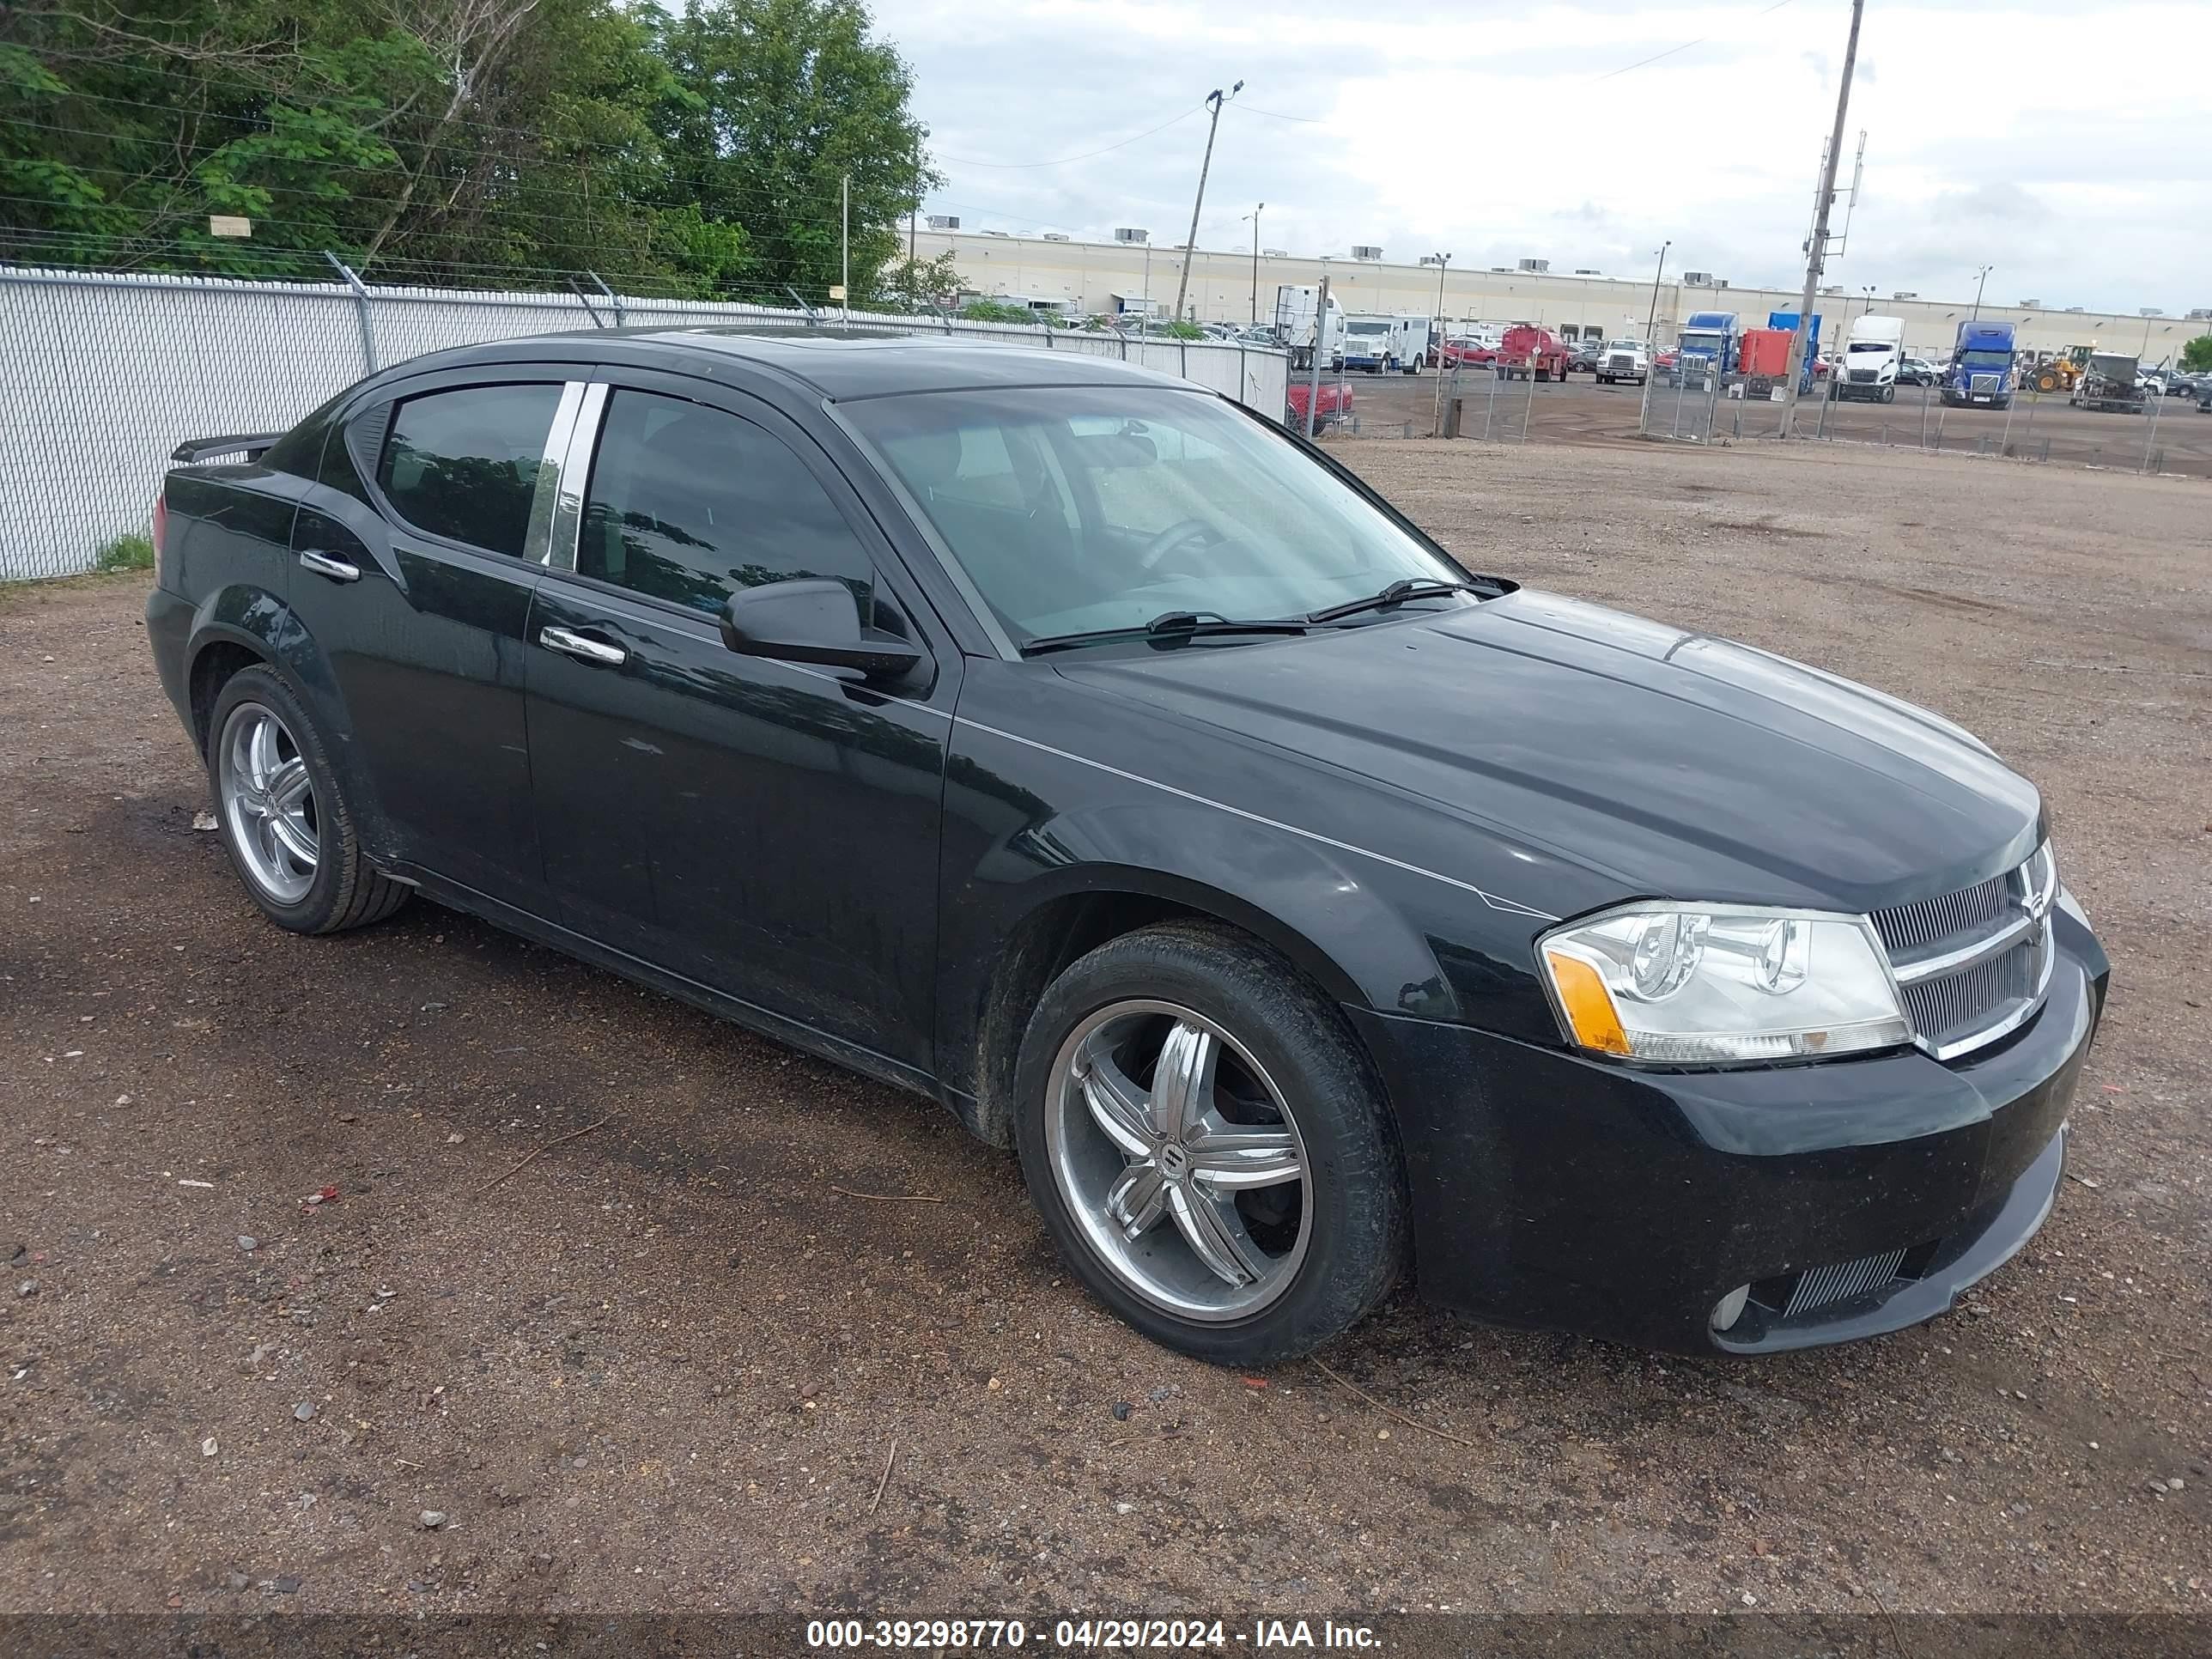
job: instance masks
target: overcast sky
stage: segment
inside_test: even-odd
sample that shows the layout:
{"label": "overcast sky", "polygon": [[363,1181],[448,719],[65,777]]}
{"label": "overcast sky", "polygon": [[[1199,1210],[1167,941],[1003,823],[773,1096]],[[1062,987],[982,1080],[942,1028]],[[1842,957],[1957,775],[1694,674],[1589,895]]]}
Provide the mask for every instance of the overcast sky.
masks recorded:
{"label": "overcast sky", "polygon": [[[1692,5],[1603,0],[1512,8],[1413,0],[876,0],[878,27],[909,58],[943,185],[928,204],[974,228],[1103,239],[1121,224],[1148,227],[1159,245],[1182,242],[1206,129],[1197,105],[1211,87],[1247,82],[1222,119],[1199,238],[1201,247],[1249,247],[1251,208],[1263,199],[1262,242],[1305,254],[1379,242],[1394,260],[1440,250],[1482,266],[1548,257],[1554,269],[1648,273],[1662,239],[1673,239],[1668,270],[1709,270],[1737,283],[1796,287],[1848,27],[1849,0],[1723,0]],[[1846,250],[1825,282],[1965,296],[1986,262],[1992,301],[2176,313],[2212,303],[2212,127],[2201,84],[2212,53],[2212,3],[2075,3],[2074,0],[1869,0],[1848,122],[1842,185],[1861,131],[1868,132],[1864,176]]]}

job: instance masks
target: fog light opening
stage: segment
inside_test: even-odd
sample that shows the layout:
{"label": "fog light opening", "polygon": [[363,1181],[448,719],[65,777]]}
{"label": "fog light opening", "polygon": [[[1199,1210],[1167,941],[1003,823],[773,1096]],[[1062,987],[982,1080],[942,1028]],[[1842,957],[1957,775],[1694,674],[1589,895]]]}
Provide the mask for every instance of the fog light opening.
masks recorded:
{"label": "fog light opening", "polygon": [[1751,1287],[1747,1283],[1729,1293],[1715,1304],[1711,1317],[1711,1328],[1717,1332],[1727,1332],[1739,1321],[1747,1305]]}

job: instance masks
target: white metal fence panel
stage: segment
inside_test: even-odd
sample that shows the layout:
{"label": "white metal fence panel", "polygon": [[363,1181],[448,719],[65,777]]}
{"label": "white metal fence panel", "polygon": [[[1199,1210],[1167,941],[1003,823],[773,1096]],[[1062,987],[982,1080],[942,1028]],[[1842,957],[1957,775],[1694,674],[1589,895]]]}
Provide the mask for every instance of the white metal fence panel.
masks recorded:
{"label": "white metal fence panel", "polygon": [[[573,294],[490,293],[0,268],[0,580],[69,574],[88,570],[115,538],[144,532],[171,450],[188,437],[282,430],[369,371],[447,347],[617,324],[672,327],[806,323],[809,313],[756,306]],[[1224,343],[1131,338],[1117,334],[863,313],[837,319],[817,313],[817,320],[908,333],[940,333],[1126,360],[1210,387],[1279,421],[1288,386],[1285,354]]]}

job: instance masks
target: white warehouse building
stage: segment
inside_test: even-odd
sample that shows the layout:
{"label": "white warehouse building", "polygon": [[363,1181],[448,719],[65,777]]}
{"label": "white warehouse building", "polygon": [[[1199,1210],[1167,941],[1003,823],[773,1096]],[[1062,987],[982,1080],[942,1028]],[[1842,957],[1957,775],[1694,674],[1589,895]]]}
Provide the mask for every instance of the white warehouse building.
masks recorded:
{"label": "white warehouse building", "polygon": [[[1652,301],[1651,275],[1448,266],[1440,310],[1437,267],[1384,258],[1295,256],[1265,248],[1255,263],[1252,252],[1199,249],[1193,256],[1187,311],[1195,320],[1242,323],[1270,318],[1277,284],[1316,283],[1325,272],[1346,312],[1542,324],[1571,338],[1643,337]],[[926,259],[950,251],[969,292],[1059,302],[1079,313],[1112,313],[1145,295],[1160,313],[1174,303],[1184,258],[1182,248],[1152,242],[1099,242],[922,229],[916,250]],[[2185,340],[2212,331],[2212,308],[2176,316],[2002,304],[1990,295],[1981,305],[1982,319],[2014,323],[2021,348],[2053,352],[2081,344],[2141,355],[2148,364],[2176,358]],[[1795,312],[1799,291],[1729,285],[1723,272],[1692,284],[1688,268],[1677,268],[1658,289],[1656,332],[1666,342],[1693,310],[1732,311],[1755,326],[1774,311]],[[1903,317],[1909,351],[1948,356],[1960,322],[1972,314],[1972,299],[1894,298],[1878,292],[1870,301],[1874,313]],[[1844,319],[1870,309],[1863,288],[1825,289],[1814,310],[1824,316],[1823,341],[1840,338]]]}

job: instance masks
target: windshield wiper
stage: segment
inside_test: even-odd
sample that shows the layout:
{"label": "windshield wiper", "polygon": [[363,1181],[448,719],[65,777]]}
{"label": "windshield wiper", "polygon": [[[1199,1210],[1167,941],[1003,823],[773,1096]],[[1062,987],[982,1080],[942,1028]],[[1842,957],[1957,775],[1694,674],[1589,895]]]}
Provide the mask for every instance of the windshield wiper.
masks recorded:
{"label": "windshield wiper", "polygon": [[1321,624],[1370,611],[1389,608],[1412,599],[1445,596],[1459,591],[1496,598],[1496,589],[1476,583],[1411,578],[1395,580],[1378,592],[1310,613],[1304,620],[1310,623]]}
{"label": "windshield wiper", "polygon": [[1196,636],[1241,634],[1304,634],[1309,628],[1307,619],[1295,618],[1236,620],[1212,612],[1168,611],[1139,626],[1094,629],[1031,640],[1019,647],[1024,657],[1117,639],[1148,638],[1171,641]]}

